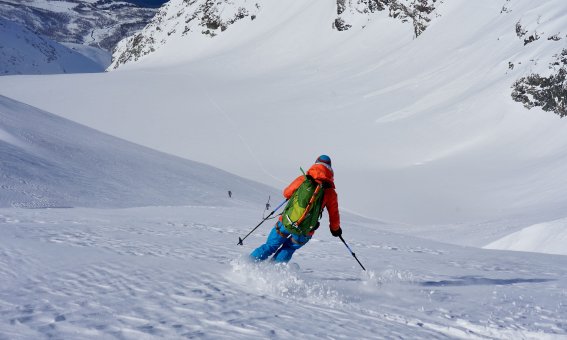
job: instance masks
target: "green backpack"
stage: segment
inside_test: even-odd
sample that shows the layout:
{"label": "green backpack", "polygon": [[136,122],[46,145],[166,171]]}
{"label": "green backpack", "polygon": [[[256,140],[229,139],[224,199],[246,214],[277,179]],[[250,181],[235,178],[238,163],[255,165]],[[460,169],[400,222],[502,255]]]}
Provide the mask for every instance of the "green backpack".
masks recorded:
{"label": "green backpack", "polygon": [[317,228],[318,221],[322,213],[322,201],[324,193],[323,185],[314,180],[311,176],[305,174],[305,179],[298,189],[293,193],[282,214],[282,222],[287,230],[295,234],[306,235]]}

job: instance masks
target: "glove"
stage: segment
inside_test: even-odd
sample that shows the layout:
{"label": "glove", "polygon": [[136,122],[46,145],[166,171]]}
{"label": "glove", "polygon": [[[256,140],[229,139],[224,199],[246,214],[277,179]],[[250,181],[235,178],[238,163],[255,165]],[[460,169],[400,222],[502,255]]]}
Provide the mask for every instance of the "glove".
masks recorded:
{"label": "glove", "polygon": [[331,228],[331,233],[334,237],[338,237],[342,235],[342,230],[340,227],[336,230],[332,230]]}

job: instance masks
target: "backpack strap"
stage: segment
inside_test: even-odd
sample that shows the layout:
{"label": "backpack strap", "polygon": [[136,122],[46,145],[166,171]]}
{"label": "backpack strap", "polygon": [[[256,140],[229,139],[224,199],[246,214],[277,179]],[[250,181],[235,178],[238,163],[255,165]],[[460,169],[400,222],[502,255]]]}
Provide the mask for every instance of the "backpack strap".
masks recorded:
{"label": "backpack strap", "polygon": [[317,185],[317,186],[307,205],[305,210],[302,215],[295,223],[296,225],[300,225],[303,221],[311,209],[316,197],[319,193],[319,191],[323,189],[323,187],[322,183],[316,181]]}

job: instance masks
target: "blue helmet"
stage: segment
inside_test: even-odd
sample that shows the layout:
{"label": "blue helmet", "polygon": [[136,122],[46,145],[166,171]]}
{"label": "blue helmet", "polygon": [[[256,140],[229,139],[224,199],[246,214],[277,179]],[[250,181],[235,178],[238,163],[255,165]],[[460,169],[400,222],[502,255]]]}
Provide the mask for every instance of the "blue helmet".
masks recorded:
{"label": "blue helmet", "polygon": [[325,155],[320,155],[315,162],[317,165],[317,163],[321,163],[326,165],[330,167],[332,167],[331,160],[329,156]]}

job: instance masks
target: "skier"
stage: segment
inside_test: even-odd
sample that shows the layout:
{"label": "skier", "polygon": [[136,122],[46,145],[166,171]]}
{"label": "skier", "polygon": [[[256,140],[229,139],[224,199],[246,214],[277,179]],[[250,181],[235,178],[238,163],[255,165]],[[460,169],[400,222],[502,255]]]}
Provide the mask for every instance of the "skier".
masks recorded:
{"label": "skier", "polygon": [[[305,174],[298,177],[283,191],[284,198],[289,199],[287,206],[268,236],[266,243],[254,250],[249,256],[255,261],[263,261],[273,254],[272,260],[276,262],[288,262],[295,251],[305,245],[312,237],[315,231],[319,226],[319,222],[323,209],[326,208],[329,216],[331,234],[337,238],[342,234],[337,196],[334,183],[334,174],[329,156],[321,155]],[[307,206],[303,202],[309,201]]]}

